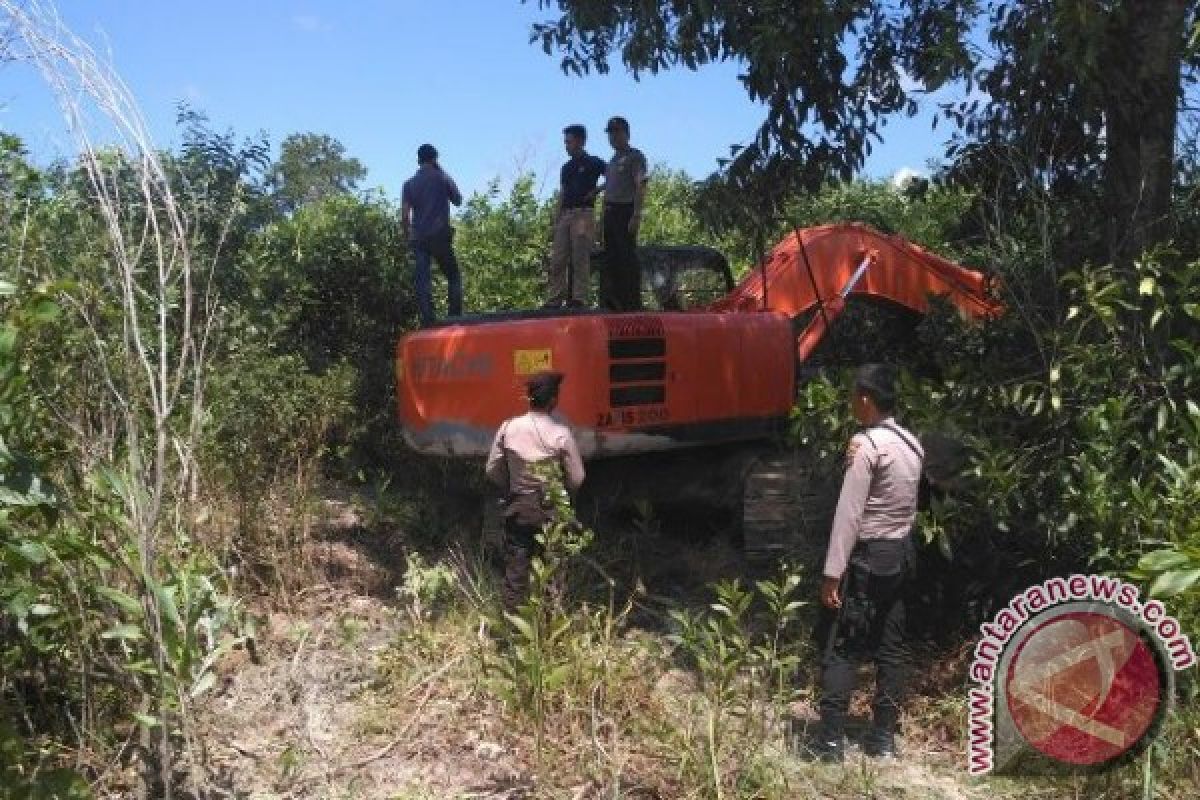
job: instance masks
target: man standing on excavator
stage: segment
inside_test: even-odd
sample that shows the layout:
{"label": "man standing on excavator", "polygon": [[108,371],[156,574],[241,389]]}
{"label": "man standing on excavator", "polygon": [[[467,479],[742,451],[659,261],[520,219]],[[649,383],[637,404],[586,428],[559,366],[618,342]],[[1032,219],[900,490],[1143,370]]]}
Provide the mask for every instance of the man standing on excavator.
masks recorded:
{"label": "man standing on excavator", "polygon": [[595,202],[599,191],[598,182],[604,176],[607,164],[601,159],[586,152],[587,131],[583,125],[573,124],[564,129],[564,147],[570,159],[561,167],[559,193],[555,216],[546,308],[560,308],[564,306],[578,308],[587,307],[590,284],[590,254],[595,241]]}
{"label": "man standing on excavator", "polygon": [[536,538],[546,523],[552,521],[550,506],[543,494],[543,481],[529,469],[535,464],[550,463],[560,468],[565,487],[572,493],[578,490],[585,478],[585,471],[577,445],[569,428],[551,416],[557,406],[562,373],[542,372],[532,376],[525,384],[530,410],[527,414],[509,419],[501,425],[494,439],[485,468],[486,476],[506,493],[503,512],[505,524],[503,601],[506,608],[512,610],[523,600],[528,591],[530,562],[537,545]]}
{"label": "man standing on excavator", "polygon": [[908,656],[905,633],[904,586],[916,566],[911,534],[915,519],[924,453],[918,438],[897,424],[892,416],[896,403],[896,370],[886,365],[866,365],[857,370],[851,397],[853,415],[864,428],[851,439],[846,458],[846,470],[830,537],[821,591],[822,617],[815,632],[822,650],[821,725],[813,752],[824,761],[841,761],[844,756],[844,726],[858,661],[873,660],[878,668],[872,727],[863,744],[863,751],[870,756],[894,757],[898,715],[907,680]]}
{"label": "man standing on excavator", "polygon": [[606,168],[603,230],[606,264],[601,276],[601,306],[610,311],[641,311],[640,267],[637,254],[637,239],[641,224],[648,174],[647,161],[641,151],[630,145],[630,126],[625,118],[616,115],[607,122],[606,130],[614,153]]}
{"label": "man standing on excavator", "polygon": [[454,230],[450,223],[450,204],[461,205],[463,198],[455,182],[438,164],[438,152],[432,144],[423,144],[418,149],[418,171],[402,187],[402,225],[413,252],[415,268],[415,290],[421,327],[428,327],[434,323],[431,262],[435,259],[446,277],[448,291],[448,316],[457,318],[462,312],[462,285],[460,268],[453,248]]}

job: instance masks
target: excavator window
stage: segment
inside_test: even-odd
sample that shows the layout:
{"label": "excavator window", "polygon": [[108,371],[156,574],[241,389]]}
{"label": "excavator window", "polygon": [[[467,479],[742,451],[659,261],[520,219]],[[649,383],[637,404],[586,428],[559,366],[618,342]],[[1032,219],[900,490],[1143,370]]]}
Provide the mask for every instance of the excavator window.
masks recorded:
{"label": "excavator window", "polygon": [[728,262],[720,252],[708,247],[694,246],[678,246],[670,247],[648,246],[639,248],[638,254],[642,272],[643,302],[647,308],[657,308],[668,311],[682,311],[705,308],[731,291],[734,285]]}

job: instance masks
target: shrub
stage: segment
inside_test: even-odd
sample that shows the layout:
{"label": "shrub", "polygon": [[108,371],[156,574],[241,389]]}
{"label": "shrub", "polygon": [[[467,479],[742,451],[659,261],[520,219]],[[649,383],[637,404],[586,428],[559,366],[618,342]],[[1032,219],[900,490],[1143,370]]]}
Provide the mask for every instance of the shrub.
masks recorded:
{"label": "shrub", "polygon": [[319,478],[331,431],[352,429],[355,373],[346,363],[333,366],[322,374],[310,373],[299,355],[276,355],[254,344],[240,346],[222,362],[208,384],[208,419],[202,451],[207,483],[213,499],[229,492],[234,504],[236,535],[220,545],[230,562],[243,564],[255,575],[286,584],[305,579],[303,561],[308,529],[308,501]]}

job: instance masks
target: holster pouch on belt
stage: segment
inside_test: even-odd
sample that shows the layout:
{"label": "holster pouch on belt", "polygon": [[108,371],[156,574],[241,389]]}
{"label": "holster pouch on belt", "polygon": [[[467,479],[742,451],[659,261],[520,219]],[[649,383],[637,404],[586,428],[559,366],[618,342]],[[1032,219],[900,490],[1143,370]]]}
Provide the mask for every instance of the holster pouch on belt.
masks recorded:
{"label": "holster pouch on belt", "polygon": [[853,650],[864,644],[874,623],[878,609],[871,589],[872,579],[876,577],[890,577],[900,574],[908,581],[915,572],[915,552],[910,535],[900,539],[859,540],[851,555],[842,586],[842,606],[837,615],[827,646]]}
{"label": "holster pouch on belt", "polygon": [[852,561],[848,565],[848,575],[838,623],[839,637],[843,642],[859,641],[865,636],[872,623],[873,609],[869,594],[870,572],[865,563]]}
{"label": "holster pouch on belt", "polygon": [[851,554],[850,561],[851,565],[858,564],[871,575],[888,577],[900,574],[906,581],[914,577],[916,568],[916,554],[911,535],[898,539],[860,539]]}
{"label": "holster pouch on belt", "polygon": [[512,493],[506,499],[504,506],[504,517],[514,517],[519,524],[537,527],[541,526],[551,519],[551,510],[548,502],[541,491],[531,492]]}

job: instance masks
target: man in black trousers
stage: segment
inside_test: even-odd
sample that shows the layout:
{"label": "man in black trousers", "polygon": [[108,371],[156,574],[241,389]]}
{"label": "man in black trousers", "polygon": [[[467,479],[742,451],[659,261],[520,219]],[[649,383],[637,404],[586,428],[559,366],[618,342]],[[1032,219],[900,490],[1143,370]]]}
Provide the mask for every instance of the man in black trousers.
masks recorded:
{"label": "man in black trousers", "polygon": [[605,129],[614,152],[605,172],[605,198],[603,224],[605,267],[601,275],[601,306],[612,311],[635,311],[641,309],[640,268],[636,251],[648,176],[647,160],[641,151],[630,146],[630,129],[628,121],[618,116],[610,119]]}
{"label": "man in black trousers", "polygon": [[874,661],[878,670],[872,725],[862,746],[868,756],[894,757],[895,735],[900,708],[906,687],[909,655],[905,635],[904,587],[915,566],[911,532],[915,519],[925,451],[917,437],[894,421],[896,370],[886,365],[866,365],[857,371],[851,397],[852,412],[862,428],[851,440],[846,457],[846,470],[830,537],[821,592],[822,616],[816,630],[817,645],[822,649],[821,724],[814,750],[822,760],[839,762],[844,756],[844,724],[859,662]]}

